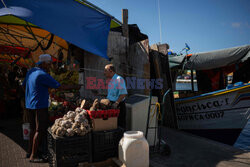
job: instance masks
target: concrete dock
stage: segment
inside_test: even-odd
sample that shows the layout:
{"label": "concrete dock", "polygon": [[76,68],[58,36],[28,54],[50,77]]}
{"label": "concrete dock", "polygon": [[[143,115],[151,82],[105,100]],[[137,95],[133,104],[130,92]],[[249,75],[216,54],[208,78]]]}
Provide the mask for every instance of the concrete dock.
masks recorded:
{"label": "concrete dock", "polygon": [[[186,133],[166,128],[162,130],[164,140],[170,148],[172,154],[168,155],[162,155],[157,153],[151,154],[150,159],[150,166],[153,167],[250,167],[250,152],[245,151],[223,144],[203,138],[199,137]],[[13,120],[0,120],[0,167],[16,167],[14,166],[36,167],[40,166],[41,167],[49,166],[48,163],[34,164],[28,162],[28,159],[25,158],[25,149],[27,143],[23,142],[22,135],[21,124],[21,120],[11,119]],[[108,160],[107,163],[89,164],[82,165],[84,166],[99,167],[115,166]]]}
{"label": "concrete dock", "polygon": [[6,119],[4,120],[0,120],[0,167],[46,167],[50,166],[46,163],[30,163],[28,159],[24,157],[26,157],[26,150],[28,145],[28,141],[24,141],[23,139],[22,132],[22,123],[21,119]]}
{"label": "concrete dock", "polygon": [[158,154],[152,154],[150,158],[150,163],[152,167],[250,167],[250,152],[244,151],[240,149],[224,144],[200,137],[187,133],[180,131],[173,130],[165,127],[162,131],[164,140],[170,148],[171,152],[169,156],[162,155]]}

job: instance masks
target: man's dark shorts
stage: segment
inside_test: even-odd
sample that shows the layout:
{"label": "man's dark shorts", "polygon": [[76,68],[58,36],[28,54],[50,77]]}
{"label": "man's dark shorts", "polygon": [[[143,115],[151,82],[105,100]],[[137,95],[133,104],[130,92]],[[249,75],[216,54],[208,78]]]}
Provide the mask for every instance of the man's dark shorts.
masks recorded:
{"label": "man's dark shorts", "polygon": [[[118,107],[120,110],[120,111],[118,118],[118,126],[124,129],[125,131],[126,129],[126,106],[124,101],[123,101],[119,103]],[[112,104],[116,102],[111,101]]]}
{"label": "man's dark shorts", "polygon": [[44,108],[46,109],[30,109],[28,110],[30,119],[30,126],[31,130],[33,130],[37,132],[41,132],[46,133],[47,129],[49,125],[49,119],[48,108]]}

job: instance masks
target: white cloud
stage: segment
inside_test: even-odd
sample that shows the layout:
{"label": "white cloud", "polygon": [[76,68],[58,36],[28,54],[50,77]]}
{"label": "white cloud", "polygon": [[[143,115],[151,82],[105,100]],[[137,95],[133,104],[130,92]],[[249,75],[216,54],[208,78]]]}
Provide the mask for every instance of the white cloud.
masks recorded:
{"label": "white cloud", "polygon": [[230,25],[234,28],[239,28],[241,25],[241,23],[239,22],[234,22]]}

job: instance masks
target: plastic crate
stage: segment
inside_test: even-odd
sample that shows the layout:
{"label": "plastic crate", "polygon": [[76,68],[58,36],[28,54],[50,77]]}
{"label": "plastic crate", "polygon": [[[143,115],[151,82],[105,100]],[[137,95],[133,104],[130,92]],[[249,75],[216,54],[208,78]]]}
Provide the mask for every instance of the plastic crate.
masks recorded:
{"label": "plastic crate", "polygon": [[78,159],[79,157],[71,155],[58,156],[53,150],[49,149],[49,154],[48,158],[49,164],[50,167],[77,167],[79,162],[78,163]]}
{"label": "plastic crate", "polygon": [[108,109],[110,110],[105,110],[91,111],[87,110],[88,114],[89,115],[91,119],[100,118],[105,118],[103,119],[113,117],[118,117],[120,112],[120,109]]}
{"label": "plastic crate", "polygon": [[89,133],[84,136],[63,137],[56,137],[56,136],[52,134],[50,129],[48,129],[48,149],[50,154],[49,163],[50,161],[50,166],[56,166],[54,167],[61,166],[70,166],[70,164],[72,164],[71,166],[76,166],[73,164],[77,164],[80,162],[90,162],[92,154],[91,153],[91,144],[92,146],[91,134]]}
{"label": "plastic crate", "polygon": [[119,129],[104,131],[92,132],[92,159],[93,161],[91,162],[96,162],[103,161],[109,158],[116,157],[118,157],[118,147],[120,139],[123,137],[124,130],[121,128],[117,128]]}

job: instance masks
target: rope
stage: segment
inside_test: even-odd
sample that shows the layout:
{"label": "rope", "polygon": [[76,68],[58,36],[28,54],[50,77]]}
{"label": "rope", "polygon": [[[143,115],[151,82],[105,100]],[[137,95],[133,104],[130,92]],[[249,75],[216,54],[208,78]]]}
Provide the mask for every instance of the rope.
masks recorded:
{"label": "rope", "polygon": [[25,21],[27,25],[28,26],[24,26],[27,31],[32,35],[34,39],[37,43],[38,44],[36,48],[31,51],[36,51],[40,45],[40,48],[44,51],[48,49],[51,45],[53,41],[54,37],[54,34],[50,33],[46,36],[47,38],[50,34],[51,35],[50,40],[49,38],[48,43],[46,47],[43,47],[41,43],[44,39],[45,41],[45,38],[43,38],[40,42],[36,37],[36,36],[33,32],[28,22],[26,21]]}
{"label": "rope", "polygon": [[[78,70],[83,70],[93,72],[98,72],[103,74],[103,70],[94,69],[86,68],[81,68]],[[138,74],[132,74],[122,73],[127,76],[142,77]],[[150,73],[147,73],[145,72],[143,73],[145,77],[150,77]]]}
{"label": "rope", "polygon": [[[152,115],[150,119],[150,125],[155,115],[157,114],[157,120],[161,120],[162,118],[161,112],[160,109],[160,103],[157,102],[155,105],[155,107]],[[151,114],[152,110],[152,108],[150,111]],[[158,110],[158,115],[157,113]]]}
{"label": "rope", "polygon": [[50,45],[51,46],[54,39],[54,34],[52,34],[50,33],[51,36],[47,45],[44,49],[42,46],[41,44],[41,46],[42,50],[46,50],[49,49]]}

